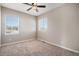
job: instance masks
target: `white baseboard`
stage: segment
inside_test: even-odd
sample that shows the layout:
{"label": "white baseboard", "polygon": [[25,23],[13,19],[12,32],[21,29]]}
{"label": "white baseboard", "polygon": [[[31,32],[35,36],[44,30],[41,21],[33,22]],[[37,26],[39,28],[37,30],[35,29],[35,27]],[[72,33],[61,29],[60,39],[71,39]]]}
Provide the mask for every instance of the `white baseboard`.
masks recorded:
{"label": "white baseboard", "polygon": [[20,43],[27,41],[34,40],[34,38],[32,39],[28,39],[15,42],[7,43],[1,45],[1,47],[10,45]]}
{"label": "white baseboard", "polygon": [[52,43],[42,39],[43,40],[39,39],[38,40],[45,42],[49,44],[54,45],[61,48],[71,51],[75,53],[78,53],[79,55],[79,51],[72,49],[62,46]]}

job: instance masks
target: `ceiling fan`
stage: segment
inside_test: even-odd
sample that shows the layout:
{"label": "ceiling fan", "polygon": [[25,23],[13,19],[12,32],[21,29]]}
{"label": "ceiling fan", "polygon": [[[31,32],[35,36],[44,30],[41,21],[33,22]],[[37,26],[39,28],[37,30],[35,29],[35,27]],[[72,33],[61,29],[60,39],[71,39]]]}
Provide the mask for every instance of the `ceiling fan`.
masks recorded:
{"label": "ceiling fan", "polygon": [[30,3],[32,4],[26,3],[22,3],[30,6],[32,6],[26,10],[29,11],[32,9],[36,11],[37,12],[39,12],[38,8],[45,8],[47,6],[43,5],[37,5],[37,3]]}

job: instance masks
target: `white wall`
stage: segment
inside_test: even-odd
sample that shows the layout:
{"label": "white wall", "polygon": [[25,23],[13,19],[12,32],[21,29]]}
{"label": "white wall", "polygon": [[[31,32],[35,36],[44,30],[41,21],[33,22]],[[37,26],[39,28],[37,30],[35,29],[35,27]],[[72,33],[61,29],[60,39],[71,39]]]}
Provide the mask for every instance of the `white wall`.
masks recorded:
{"label": "white wall", "polygon": [[[35,38],[36,25],[35,22],[35,17],[27,14],[16,11],[6,8],[2,7],[2,38],[1,43],[4,44],[8,43],[15,42],[23,40],[32,39],[30,38]],[[19,34],[9,35],[5,35],[5,16],[7,16],[8,15],[12,15],[19,16],[19,30],[20,30]]]}
{"label": "white wall", "polygon": [[[64,35],[62,39],[61,44],[66,47],[74,50],[79,51],[79,4],[67,4],[69,5],[65,5],[65,8],[63,5],[62,10],[65,10],[63,11],[62,12],[62,16],[61,14],[62,18],[62,23],[63,21],[62,25],[63,33],[62,35]],[[79,52],[78,51],[78,53],[79,53]]]}
{"label": "white wall", "polygon": [[1,45],[1,5],[0,7],[0,47]]}
{"label": "white wall", "polygon": [[38,22],[40,20],[42,16],[48,19],[48,26],[47,31],[41,32],[43,31],[39,31],[38,33],[38,37],[41,38],[40,40],[46,41],[52,44],[59,45],[57,46],[62,46],[69,49],[77,51],[79,51],[79,4],[66,4],[62,6],[53,10],[38,17]]}

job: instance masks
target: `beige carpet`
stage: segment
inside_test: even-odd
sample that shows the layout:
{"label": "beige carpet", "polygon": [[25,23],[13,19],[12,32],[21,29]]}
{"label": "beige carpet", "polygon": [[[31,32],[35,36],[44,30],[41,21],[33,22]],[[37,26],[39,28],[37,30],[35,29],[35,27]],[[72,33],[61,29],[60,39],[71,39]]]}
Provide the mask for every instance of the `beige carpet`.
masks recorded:
{"label": "beige carpet", "polygon": [[1,47],[0,51],[0,55],[3,56],[75,56],[79,55],[79,54],[74,53],[61,48],[48,44],[38,40],[30,40],[28,41],[27,41],[20,43],[7,46]]}

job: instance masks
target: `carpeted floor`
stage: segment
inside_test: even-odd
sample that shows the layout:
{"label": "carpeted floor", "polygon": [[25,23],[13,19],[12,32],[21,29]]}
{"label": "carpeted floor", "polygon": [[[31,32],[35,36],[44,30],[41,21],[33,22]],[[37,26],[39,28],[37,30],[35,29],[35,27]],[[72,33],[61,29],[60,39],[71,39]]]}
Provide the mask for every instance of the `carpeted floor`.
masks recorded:
{"label": "carpeted floor", "polygon": [[64,49],[57,47],[53,45],[48,44],[38,40],[30,40],[28,41],[23,42],[16,44],[10,45],[1,47],[0,52],[0,56],[78,56],[79,54],[74,53]]}

